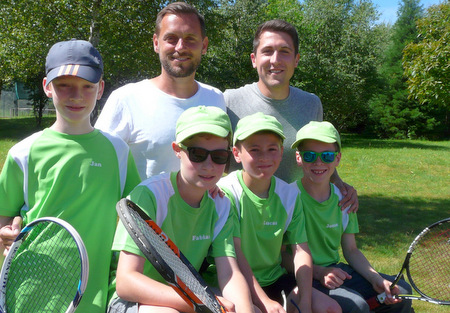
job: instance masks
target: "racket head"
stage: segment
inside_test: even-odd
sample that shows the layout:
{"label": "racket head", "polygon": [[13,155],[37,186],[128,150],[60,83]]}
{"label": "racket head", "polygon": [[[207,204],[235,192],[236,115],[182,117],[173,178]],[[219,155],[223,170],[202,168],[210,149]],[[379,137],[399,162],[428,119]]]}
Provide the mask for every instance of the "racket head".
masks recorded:
{"label": "racket head", "polygon": [[173,242],[149,216],[136,204],[128,199],[124,198],[118,202],[116,208],[120,219],[130,236],[144,255],[167,282],[196,312],[219,313],[223,313],[227,311],[221,304],[215,295],[192,265]]}
{"label": "racket head", "polygon": [[408,266],[406,266],[406,272],[411,286],[424,298],[428,299],[428,302],[450,305],[450,217],[432,224],[424,229],[414,240],[411,244],[408,251]]}
{"label": "racket head", "polygon": [[87,252],[83,242],[77,231],[68,223],[58,218],[52,217],[43,217],[35,220],[24,227],[12,245],[4,261],[0,275],[1,288],[0,299],[0,312],[74,312],[80,301],[86,288],[89,271],[89,265]]}

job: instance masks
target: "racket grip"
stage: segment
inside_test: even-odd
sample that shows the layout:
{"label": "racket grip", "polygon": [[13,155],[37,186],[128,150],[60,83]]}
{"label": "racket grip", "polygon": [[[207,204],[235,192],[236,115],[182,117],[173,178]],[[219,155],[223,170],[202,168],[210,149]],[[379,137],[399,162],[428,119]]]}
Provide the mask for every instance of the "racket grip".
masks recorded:
{"label": "racket grip", "polygon": [[365,301],[368,303],[370,310],[372,310],[378,307],[383,303],[384,303],[385,297],[386,299],[386,295],[384,292],[374,297],[373,297]]}

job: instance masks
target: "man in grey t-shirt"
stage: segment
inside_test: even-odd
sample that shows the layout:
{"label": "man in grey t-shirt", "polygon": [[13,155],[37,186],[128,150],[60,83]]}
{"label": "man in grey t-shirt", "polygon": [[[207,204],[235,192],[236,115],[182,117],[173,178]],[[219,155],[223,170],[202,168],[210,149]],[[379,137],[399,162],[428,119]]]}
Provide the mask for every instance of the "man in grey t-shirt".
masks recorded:
{"label": "man in grey t-shirt", "polygon": [[[224,94],[229,116],[234,128],[240,118],[258,112],[271,115],[277,118],[282,125],[286,138],[284,145],[283,161],[275,175],[288,182],[292,182],[300,177],[295,176],[299,173],[295,159],[295,151],[289,147],[295,140],[296,132],[310,121],[323,121],[323,108],[320,99],[315,95],[294,87],[290,86],[290,81],[298,64],[299,58],[298,45],[298,35],[294,26],[282,20],[271,20],[260,25],[256,31],[253,43],[253,51],[250,55],[253,67],[258,71],[259,81],[236,89],[227,89]],[[333,181],[345,196],[340,204],[345,206],[352,205],[351,211],[358,209],[358,201],[356,191],[352,186],[344,183],[336,172],[333,177]],[[236,167],[235,163],[232,168]]]}

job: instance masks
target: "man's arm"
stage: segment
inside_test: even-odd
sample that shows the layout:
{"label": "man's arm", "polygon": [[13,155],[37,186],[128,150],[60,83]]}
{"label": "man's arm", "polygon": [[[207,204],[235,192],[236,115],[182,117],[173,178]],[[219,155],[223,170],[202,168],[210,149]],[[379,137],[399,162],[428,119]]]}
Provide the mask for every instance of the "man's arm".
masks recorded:
{"label": "man's arm", "polygon": [[339,203],[339,206],[340,204],[342,210],[343,210],[349,206],[350,206],[348,213],[355,212],[357,212],[359,208],[359,203],[356,189],[352,186],[342,181],[336,169],[332,176],[331,177],[331,182],[338,187],[344,197]]}

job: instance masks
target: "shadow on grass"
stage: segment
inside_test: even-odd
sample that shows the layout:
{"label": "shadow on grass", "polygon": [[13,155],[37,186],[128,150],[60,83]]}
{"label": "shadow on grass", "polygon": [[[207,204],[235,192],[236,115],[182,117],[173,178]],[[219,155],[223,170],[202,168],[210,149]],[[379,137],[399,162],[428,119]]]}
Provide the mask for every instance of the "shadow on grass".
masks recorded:
{"label": "shadow on grass", "polygon": [[450,151],[450,146],[446,147],[441,145],[434,145],[429,141],[424,141],[422,142],[418,140],[412,141],[405,140],[383,139],[365,138],[358,135],[348,134],[342,134],[342,143],[343,147],[354,148],[381,148],[386,149],[390,148],[397,149],[407,148],[424,149],[438,150],[445,151]]}
{"label": "shadow on grass", "polygon": [[403,198],[391,198],[359,196],[360,207],[358,214],[358,219],[360,227],[360,232],[357,239],[359,246],[389,245],[399,241],[411,243],[413,240],[424,228],[437,221],[450,217],[450,199],[434,200]]}
{"label": "shadow on grass", "polygon": [[0,118],[0,139],[20,140],[25,138],[30,135],[47,127],[48,127],[54,122],[55,118],[53,117],[43,117],[41,127],[37,126],[36,119],[33,117],[23,117],[19,118]]}

